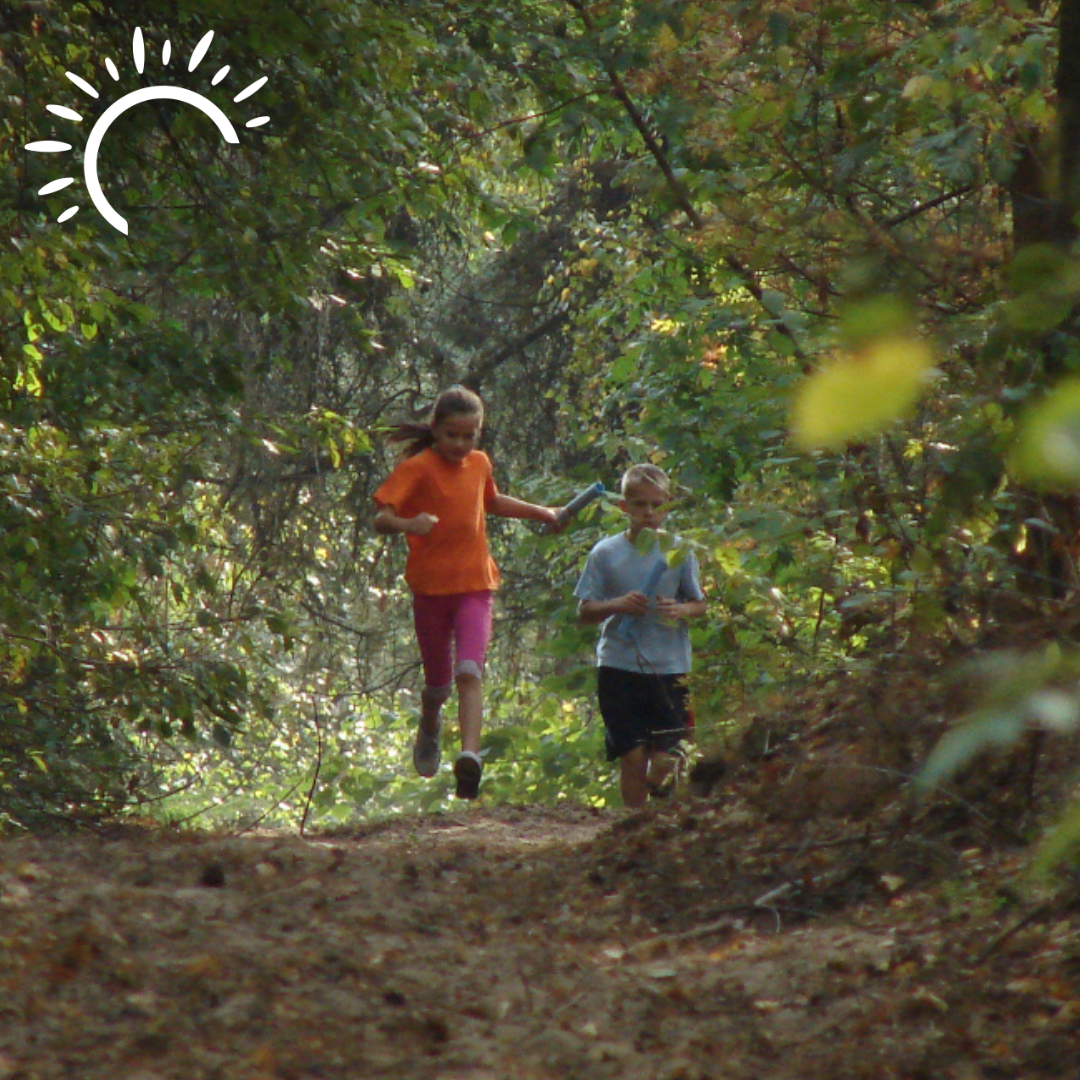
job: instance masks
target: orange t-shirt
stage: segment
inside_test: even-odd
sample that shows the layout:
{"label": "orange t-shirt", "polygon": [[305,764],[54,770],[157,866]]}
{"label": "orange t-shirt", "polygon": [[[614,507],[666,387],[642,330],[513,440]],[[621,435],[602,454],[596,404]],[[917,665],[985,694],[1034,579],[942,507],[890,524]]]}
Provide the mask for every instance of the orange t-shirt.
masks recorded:
{"label": "orange t-shirt", "polygon": [[499,583],[499,572],[489,552],[486,533],[486,510],[498,493],[493,477],[491,461],[483,451],[473,450],[461,462],[450,462],[436,451],[429,448],[400,462],[374,494],[375,502],[381,506],[391,506],[399,517],[412,517],[423,511],[440,519],[427,536],[406,535],[409,551],[405,574],[406,582],[413,592],[429,595],[442,595],[496,589]]}

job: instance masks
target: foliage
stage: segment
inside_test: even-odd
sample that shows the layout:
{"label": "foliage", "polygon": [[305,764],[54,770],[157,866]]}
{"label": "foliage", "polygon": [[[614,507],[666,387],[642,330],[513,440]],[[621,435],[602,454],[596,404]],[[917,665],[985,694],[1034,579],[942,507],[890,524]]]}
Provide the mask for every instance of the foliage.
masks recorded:
{"label": "foliage", "polygon": [[[419,685],[399,548],[367,529],[371,490],[393,462],[378,433],[391,420],[420,414],[443,385],[464,381],[489,401],[486,443],[503,489],[551,505],[643,458],[663,463],[681,484],[671,526],[699,558],[712,610],[694,634],[700,739],[720,743],[749,695],[864,665],[925,637],[976,640],[1012,593],[1062,588],[1067,520],[1055,496],[1075,479],[1075,391],[1057,379],[1075,372],[1075,261],[1058,236],[1038,235],[1039,175],[1053,168],[1053,11],[1008,0],[951,3],[527,4],[486,0],[394,5],[321,0],[251,6],[188,0],[138,15],[107,0],[47,1],[4,9],[0,211],[10,243],[0,253],[0,452],[4,457],[0,581],[0,811],[25,822],[38,810],[109,809],[131,800],[162,800],[167,813],[328,820],[442,805],[447,789],[402,774]],[[492,542],[506,581],[488,677],[487,791],[505,801],[613,798],[589,681],[592,635],[575,624],[571,587],[590,544],[622,523],[611,506],[593,506],[560,538],[535,537],[518,523],[492,522]],[[21,149],[32,138],[72,137],[72,123],[43,106],[77,99],[88,126],[104,107],[67,85],[65,69],[120,93],[140,81],[129,59],[136,25],[148,42],[146,81],[164,76],[164,40],[184,59],[206,34],[234,80],[268,77],[254,99],[269,121],[228,146],[202,114],[171,102],[133,110],[109,130],[106,190],[131,223],[126,238],[86,207],[61,224],[66,194],[38,195],[54,164]]]}

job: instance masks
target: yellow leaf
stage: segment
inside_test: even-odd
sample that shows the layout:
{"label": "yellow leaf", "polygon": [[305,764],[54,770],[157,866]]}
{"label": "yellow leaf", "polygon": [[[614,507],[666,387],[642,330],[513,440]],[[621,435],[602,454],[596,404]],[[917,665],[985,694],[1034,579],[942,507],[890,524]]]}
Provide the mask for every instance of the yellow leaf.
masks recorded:
{"label": "yellow leaf", "polygon": [[657,38],[657,43],[658,47],[661,52],[669,53],[678,49],[680,45],[679,39],[670,26],[666,22],[661,28]]}
{"label": "yellow leaf", "polygon": [[1072,378],[1062,382],[1045,397],[1027,411],[1020,423],[1017,441],[1010,458],[1011,471],[1023,482],[1036,486],[1059,486],[1074,487],[1080,484],[1080,379]]}
{"label": "yellow leaf", "polygon": [[914,76],[907,81],[901,94],[903,98],[919,98],[924,96],[933,91],[935,80],[929,75],[924,74]]}
{"label": "yellow leaf", "polygon": [[793,442],[802,449],[839,449],[846,443],[868,437],[907,413],[915,403],[933,371],[933,355],[926,341],[912,336],[883,338],[866,344],[858,353],[841,355],[804,380],[795,393],[790,419]]}

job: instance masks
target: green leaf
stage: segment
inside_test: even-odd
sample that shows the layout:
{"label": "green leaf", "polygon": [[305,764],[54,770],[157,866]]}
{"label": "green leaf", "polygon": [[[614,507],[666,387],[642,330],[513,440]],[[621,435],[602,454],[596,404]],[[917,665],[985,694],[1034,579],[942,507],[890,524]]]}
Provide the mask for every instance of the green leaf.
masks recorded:
{"label": "green leaf", "polygon": [[1039,846],[1032,863],[1032,873],[1037,878],[1045,878],[1055,868],[1075,852],[1080,842],[1080,800],[1074,800]]}
{"label": "green leaf", "polygon": [[1009,283],[1015,295],[1005,306],[1006,319],[1013,328],[1030,333],[1039,334],[1052,330],[1066,319],[1080,297],[1080,263],[1057,245],[1047,243],[1027,246],[1019,251],[1009,269]]}
{"label": "green leaf", "polygon": [[657,546],[658,540],[658,533],[655,529],[643,528],[638,534],[635,540],[635,549],[641,555],[647,555]]}
{"label": "green leaf", "polygon": [[916,777],[914,787],[917,792],[926,793],[946,782],[984,750],[1014,746],[1026,728],[1026,719],[1020,708],[1006,708],[998,711],[990,711],[977,716],[946,734],[937,745]]}

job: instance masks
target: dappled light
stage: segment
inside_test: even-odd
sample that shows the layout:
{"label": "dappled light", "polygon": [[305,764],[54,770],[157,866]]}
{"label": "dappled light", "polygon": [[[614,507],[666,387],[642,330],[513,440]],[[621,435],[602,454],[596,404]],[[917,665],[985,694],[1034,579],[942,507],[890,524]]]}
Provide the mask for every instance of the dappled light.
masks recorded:
{"label": "dappled light", "polygon": [[[398,5],[359,0],[152,5],[34,0],[0,14],[0,1079],[604,1076],[672,1080],[1067,1077],[1076,1073],[1076,895],[1080,549],[1080,3],[723,3],[470,0]],[[450,674],[421,658],[413,597],[493,593]],[[416,506],[378,506],[375,498],[427,422],[437,466]],[[575,593],[591,551],[624,534],[634,581]],[[480,397],[483,422],[437,431],[431,406],[450,388]],[[445,590],[465,548],[499,576]],[[455,466],[484,462],[466,493],[433,510]],[[621,486],[630,465],[650,466],[657,491],[636,505]],[[412,549],[428,553],[424,589],[406,582]]]}

